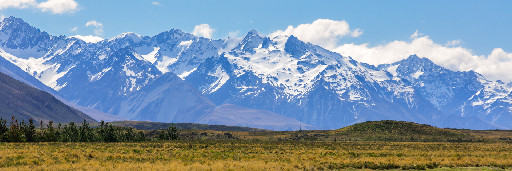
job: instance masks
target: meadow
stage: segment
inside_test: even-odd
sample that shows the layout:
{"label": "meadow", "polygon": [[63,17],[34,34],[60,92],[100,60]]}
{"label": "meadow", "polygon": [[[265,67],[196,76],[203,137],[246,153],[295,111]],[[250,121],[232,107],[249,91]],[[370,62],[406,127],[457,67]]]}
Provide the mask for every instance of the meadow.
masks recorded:
{"label": "meadow", "polygon": [[127,170],[328,170],[351,169],[452,169],[458,168],[499,169],[512,169],[512,144],[501,142],[484,143],[464,142],[460,143],[446,142],[407,142],[357,141],[353,142],[291,141],[223,140],[176,140],[176,141],[117,143],[98,143],[94,142],[84,143],[47,142],[41,143],[0,143],[0,169],[13,170],[73,170],[77,169],[84,170],[112,169]]}
{"label": "meadow", "polygon": [[[217,130],[221,127],[215,126],[211,131],[206,125],[178,125],[178,140],[168,140],[160,136],[166,130],[134,130],[142,131],[146,138],[136,141],[110,142],[101,140],[94,142],[45,142],[0,142],[0,170],[348,170],[371,169],[420,170],[428,169],[441,170],[505,170],[512,169],[512,131],[494,130],[481,131],[445,129],[415,123],[392,121],[363,122],[336,130],[286,131],[247,130],[243,128],[230,127],[226,130]],[[102,126],[91,128],[93,132],[102,130]],[[145,127],[153,127],[146,122],[140,122]],[[140,128],[135,122],[129,122],[133,127]],[[195,129],[183,129],[184,126],[188,127],[193,126]],[[39,133],[49,130],[41,129]],[[120,125],[127,123],[116,123]]]}

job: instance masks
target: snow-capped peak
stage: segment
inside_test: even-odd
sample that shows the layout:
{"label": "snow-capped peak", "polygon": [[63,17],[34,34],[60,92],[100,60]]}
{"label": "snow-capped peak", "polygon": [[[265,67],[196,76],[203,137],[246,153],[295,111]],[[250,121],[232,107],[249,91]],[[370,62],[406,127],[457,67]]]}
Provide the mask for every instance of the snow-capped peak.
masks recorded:
{"label": "snow-capped peak", "polygon": [[239,51],[245,52],[249,52],[254,53],[254,48],[258,48],[266,45],[262,45],[266,42],[268,43],[270,40],[269,38],[261,36],[257,31],[253,29],[254,30],[249,31],[247,34],[234,50]]}
{"label": "snow-capped peak", "polygon": [[[1,22],[0,23],[0,40],[3,41],[7,41],[5,40],[1,40],[7,38],[7,36],[10,36],[12,42],[4,42],[2,43],[7,43],[15,49],[17,49],[12,45],[17,45],[22,42],[20,41],[25,41],[24,39],[28,39],[26,41],[33,41],[31,42],[40,41],[36,39],[50,38],[51,37],[48,33],[40,31],[40,30],[30,25],[24,21],[20,18],[16,18],[11,16],[11,17],[6,18]],[[2,33],[5,34],[9,34],[7,35],[1,35]]]}
{"label": "snow-capped peak", "polygon": [[179,29],[171,29],[171,30],[160,33],[157,35],[153,37],[158,43],[175,42],[173,41],[182,40],[180,41],[187,39],[185,40],[189,40],[197,38],[197,37],[192,34],[183,32]]}
{"label": "snow-capped peak", "polygon": [[30,25],[20,18],[15,18],[17,17],[9,16],[11,17],[4,18],[0,25],[0,30],[5,29],[12,29],[22,27],[30,27]]}
{"label": "snow-capped peak", "polygon": [[110,40],[110,41],[120,39],[128,38],[134,41],[135,42],[137,42],[141,40],[141,36],[133,32],[125,32],[127,33],[122,33],[122,34],[111,39]]}
{"label": "snow-capped peak", "polygon": [[250,30],[247,34],[247,36],[255,36],[264,37],[262,36],[261,36],[257,30],[254,29]]}

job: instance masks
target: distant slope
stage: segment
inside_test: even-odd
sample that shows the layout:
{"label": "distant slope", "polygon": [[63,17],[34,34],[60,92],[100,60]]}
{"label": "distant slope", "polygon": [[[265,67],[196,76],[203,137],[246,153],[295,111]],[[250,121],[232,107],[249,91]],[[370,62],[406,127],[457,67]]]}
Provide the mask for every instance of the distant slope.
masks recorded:
{"label": "distant slope", "polygon": [[297,130],[304,130],[317,129],[310,125],[303,123],[292,118],[289,118],[272,112],[260,110],[250,109],[235,105],[229,104],[225,104],[217,107],[207,114],[201,117],[198,121],[198,123],[212,124],[217,125],[233,125],[246,126],[271,130],[290,130],[288,131]]}
{"label": "distant slope", "polygon": [[167,73],[160,76],[146,86],[135,92],[128,95],[108,110],[108,113],[116,114],[122,117],[132,120],[175,123],[198,123],[195,121],[211,109],[215,107],[215,105],[187,83],[173,73]]}
{"label": "distant slope", "polygon": [[[235,126],[217,125],[200,124],[190,123],[175,123],[174,126],[176,126],[178,130],[179,129],[190,129],[203,130],[226,131],[266,131],[262,129]],[[139,130],[150,130],[167,129],[170,125],[171,127],[171,123],[152,122],[146,121],[117,121],[113,122],[109,122],[113,125],[116,126],[128,127],[132,127]]]}
{"label": "distant slope", "polygon": [[473,136],[469,134],[461,131],[449,129],[442,129],[428,125],[402,121],[382,120],[384,121],[369,121],[356,124],[332,131],[330,133],[338,135],[342,135],[345,137],[350,137],[354,140],[381,141],[456,141],[467,140]]}
{"label": "distant slope", "polygon": [[27,120],[31,118],[36,120],[53,121],[58,123],[77,122],[81,122],[85,119],[90,122],[96,122],[95,120],[83,113],[73,108],[66,105],[47,92],[34,88],[11,77],[0,72],[0,117],[7,119],[9,119],[13,116],[19,120]]}
{"label": "distant slope", "polygon": [[160,76],[146,86],[137,91],[130,94],[120,103],[111,108],[108,112],[133,120],[158,122],[191,123],[196,123],[216,125],[244,126],[248,127],[272,130],[289,130],[310,129],[315,129],[314,127],[291,118],[267,111],[250,109],[235,105],[227,104],[217,106],[182,79],[173,73],[167,73]]}

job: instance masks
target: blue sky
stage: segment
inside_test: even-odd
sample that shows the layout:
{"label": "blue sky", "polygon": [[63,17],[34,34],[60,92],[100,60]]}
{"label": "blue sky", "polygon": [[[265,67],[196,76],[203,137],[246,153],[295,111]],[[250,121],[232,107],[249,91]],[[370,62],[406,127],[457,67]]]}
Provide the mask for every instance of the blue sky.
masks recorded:
{"label": "blue sky", "polygon": [[[14,16],[22,18],[36,27],[56,35],[94,34],[93,28],[87,28],[83,25],[88,21],[93,20],[103,23],[103,38],[111,38],[124,32],[135,32],[142,35],[154,35],[172,28],[178,28],[191,33],[195,25],[207,23],[215,30],[212,38],[226,38],[229,32],[239,31],[242,35],[252,29],[256,29],[263,34],[267,34],[279,29],[284,29],[289,25],[295,25],[312,22],[317,19],[322,18],[334,20],[345,20],[353,27],[361,28],[365,33],[356,39],[342,40],[346,42],[378,44],[395,40],[407,39],[416,30],[428,35],[436,42],[445,42],[451,40],[461,40],[464,47],[468,47],[480,54],[488,53],[494,48],[499,47],[508,51],[512,51],[512,11],[512,1],[459,1],[455,0],[449,1],[310,1],[285,0],[275,1],[219,1],[215,0],[205,1],[190,0],[184,1],[116,0],[76,0],[79,9],[70,13],[54,14],[33,9],[23,9],[11,8],[0,10],[4,16]],[[69,31],[74,27],[78,27],[77,33]],[[161,6],[151,4],[158,1]]]}
{"label": "blue sky", "polygon": [[[285,30],[290,25],[296,28],[302,24],[310,24],[319,19],[328,19],[334,21],[345,21],[353,32],[357,28],[362,33],[357,36],[339,36],[333,46],[328,49],[349,55],[360,55],[362,61],[374,64],[392,61],[399,59],[382,60],[369,53],[351,53],[358,48],[343,51],[333,47],[338,47],[348,49],[350,44],[375,52],[377,47],[389,48],[390,44],[397,41],[406,43],[421,50],[408,51],[403,54],[390,53],[390,55],[404,56],[408,53],[422,51],[427,48],[414,45],[416,38],[425,38],[432,42],[431,51],[437,51],[438,45],[455,52],[457,47],[466,50],[445,58],[454,58],[464,54],[468,54],[462,60],[477,56],[481,58],[489,58],[496,49],[504,51],[503,57],[511,59],[512,41],[512,1],[436,0],[422,1],[411,0],[397,1],[330,1],[286,0],[271,1],[207,0],[80,0],[0,0],[0,14],[22,18],[30,24],[53,35],[93,35],[108,39],[125,32],[131,32],[151,36],[175,27],[192,34],[196,25],[207,24],[212,31],[210,36],[215,39],[225,38],[229,35],[242,38],[250,29],[257,29],[261,34],[268,35],[278,30]],[[479,60],[465,66],[445,66],[451,69],[462,70],[473,69],[483,73],[488,72],[469,65],[478,65]],[[90,25],[86,27],[86,23],[93,20],[102,25]],[[28,5],[13,4],[14,1],[26,1]],[[450,59],[432,59],[441,63]],[[40,4],[48,1],[46,8]],[[436,54],[432,52],[424,52],[425,55]],[[416,37],[411,35],[417,31]],[[512,75],[509,69],[508,75]],[[314,43],[319,41],[309,41]]]}

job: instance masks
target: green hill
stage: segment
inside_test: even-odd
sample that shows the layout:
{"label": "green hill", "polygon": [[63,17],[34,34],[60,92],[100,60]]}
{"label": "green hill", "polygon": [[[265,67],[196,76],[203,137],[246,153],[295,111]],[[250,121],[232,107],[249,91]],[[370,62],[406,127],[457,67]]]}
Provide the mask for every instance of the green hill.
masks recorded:
{"label": "green hill", "polygon": [[443,129],[424,124],[401,121],[384,120],[382,121],[369,121],[352,125],[336,130],[330,131],[330,134],[338,136],[345,140],[381,141],[475,141],[475,137],[472,135],[458,130],[450,129]]}

